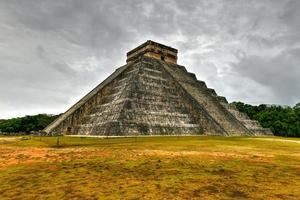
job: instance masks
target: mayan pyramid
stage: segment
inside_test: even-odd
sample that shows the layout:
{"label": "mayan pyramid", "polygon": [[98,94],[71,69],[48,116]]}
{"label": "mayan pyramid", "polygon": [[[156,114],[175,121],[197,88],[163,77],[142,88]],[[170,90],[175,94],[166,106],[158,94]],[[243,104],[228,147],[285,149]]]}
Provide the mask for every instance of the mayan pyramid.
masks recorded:
{"label": "mayan pyramid", "polygon": [[177,50],[173,48],[151,41],[148,41],[128,52],[127,55],[127,64],[119,68],[94,89],[47,127],[45,128],[44,132],[49,135],[89,135],[112,136],[141,135],[253,135],[268,135],[272,134],[269,129],[262,128],[258,122],[249,119],[247,115],[241,113],[232,105],[228,103],[225,97],[218,96],[214,89],[208,88],[204,81],[197,80],[195,74],[188,72],[185,67],[177,64]]}

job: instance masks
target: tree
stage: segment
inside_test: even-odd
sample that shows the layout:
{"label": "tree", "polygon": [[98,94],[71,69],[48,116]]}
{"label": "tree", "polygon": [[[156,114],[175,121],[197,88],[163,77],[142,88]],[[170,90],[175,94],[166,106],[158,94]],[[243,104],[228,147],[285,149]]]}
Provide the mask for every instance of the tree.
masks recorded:
{"label": "tree", "polygon": [[20,117],[22,118],[14,118],[6,120],[0,120],[0,132],[9,134],[11,135],[16,133],[20,133],[20,132],[28,134],[33,131],[39,131],[43,129],[49,124],[56,119],[59,115],[58,115],[57,115],[37,114],[39,115]]}
{"label": "tree", "polygon": [[249,117],[251,119],[259,121],[262,126],[266,128],[270,128],[275,135],[282,136],[296,137],[300,137],[300,103],[296,104],[293,108],[289,107],[275,106],[271,106],[263,105],[255,106],[251,105],[240,102],[232,102],[240,112],[246,113]]}

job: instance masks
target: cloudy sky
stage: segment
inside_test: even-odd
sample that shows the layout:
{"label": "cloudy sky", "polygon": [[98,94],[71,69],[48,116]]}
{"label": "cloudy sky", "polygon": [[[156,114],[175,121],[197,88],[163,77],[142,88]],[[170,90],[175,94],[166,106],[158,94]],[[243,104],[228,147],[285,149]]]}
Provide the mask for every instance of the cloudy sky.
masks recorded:
{"label": "cloudy sky", "polygon": [[195,73],[200,80],[204,80],[209,87],[215,88],[218,94],[226,96],[229,101],[243,101],[247,103],[256,104],[264,103],[271,104],[293,105],[300,101],[300,0],[294,0],[144,0],[0,0],[0,118],[6,118],[41,113],[62,113],[103,80],[118,67],[125,64],[126,52],[149,39],[177,48],[179,52],[179,64],[186,66],[188,70]]}

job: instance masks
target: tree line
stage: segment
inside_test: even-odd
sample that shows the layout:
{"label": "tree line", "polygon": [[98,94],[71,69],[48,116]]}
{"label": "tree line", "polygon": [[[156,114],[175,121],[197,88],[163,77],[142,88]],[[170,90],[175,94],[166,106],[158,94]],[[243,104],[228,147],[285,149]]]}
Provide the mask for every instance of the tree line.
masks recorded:
{"label": "tree line", "polygon": [[274,135],[279,136],[296,137],[300,137],[300,102],[293,107],[289,107],[277,106],[273,105],[273,106],[264,105],[264,104],[256,106],[251,105],[240,102],[234,102],[231,104],[234,104],[240,112],[246,113],[249,117],[251,119],[259,121],[261,125],[265,128],[270,128],[274,134]]}
{"label": "tree line", "polygon": [[4,119],[0,120],[0,133],[3,134],[7,135],[24,134],[30,134],[30,133],[43,130],[46,126],[56,119],[59,115],[58,115],[57,115],[37,114],[39,115],[28,116],[15,118],[9,119]]}
{"label": "tree line", "polygon": [[[264,104],[256,106],[243,103],[244,102],[234,102],[231,104],[234,104],[240,112],[246,113],[249,117],[251,119],[259,121],[263,127],[271,129],[274,135],[281,136],[296,137],[300,137],[300,103],[293,107],[271,106],[264,105]],[[30,133],[43,130],[46,126],[56,119],[60,115],[37,114],[39,115],[28,116],[3,120],[0,119],[0,134],[12,135],[17,134],[30,134]]]}

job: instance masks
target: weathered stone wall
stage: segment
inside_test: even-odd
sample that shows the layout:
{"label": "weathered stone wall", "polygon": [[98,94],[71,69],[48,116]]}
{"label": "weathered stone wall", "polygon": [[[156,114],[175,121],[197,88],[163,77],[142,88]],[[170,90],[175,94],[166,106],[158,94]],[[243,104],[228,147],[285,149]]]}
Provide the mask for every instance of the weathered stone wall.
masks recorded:
{"label": "weathered stone wall", "polygon": [[179,85],[164,72],[161,64],[152,59],[142,58],[142,60],[128,68],[124,73],[124,79],[117,79],[117,84],[112,89],[113,93],[108,97],[110,104],[98,104],[93,111],[86,116],[81,124],[77,125],[74,130],[75,134],[104,135],[138,135],[143,134],[147,135],[198,134],[217,134],[221,135],[225,132],[215,123],[213,119],[207,117],[207,113],[200,114],[205,111],[188,99],[187,93],[182,90]]}
{"label": "weathered stone wall", "polygon": [[176,49],[157,43],[149,40],[145,43],[139,46],[127,53],[127,63],[133,62],[134,61],[139,58],[139,57],[144,56],[160,60],[162,60],[169,63],[176,64],[177,64],[177,55],[178,51]]}
{"label": "weathered stone wall", "polygon": [[194,74],[186,72],[186,70],[182,70],[183,67],[179,68],[175,65],[170,65],[166,63],[162,63],[167,71],[180,83],[180,85],[188,91],[198,103],[204,107],[211,117],[216,120],[219,125],[224,129],[225,129],[228,134],[241,133],[248,134],[252,133],[241,123],[229,112],[221,105],[217,98],[217,96],[214,90],[201,86],[204,84],[199,84],[199,82]]}
{"label": "weathered stone wall", "polygon": [[[44,131],[47,135],[60,134],[66,134],[67,132],[72,135],[74,126],[79,123],[86,113],[87,113],[93,108],[95,104],[97,104],[99,100],[99,96],[104,96],[107,94],[104,92],[108,92],[111,90],[107,89],[101,91],[108,85],[126,69],[129,66],[125,65],[116,70],[116,71],[89,93],[57,119],[45,128]],[[70,126],[71,130],[67,130]]]}
{"label": "weathered stone wall", "polygon": [[170,63],[175,64],[177,63],[177,59],[176,57],[172,57],[167,54],[163,54],[158,52],[148,52],[144,54],[144,56],[152,58],[159,60],[163,60],[162,59],[166,62]]}
{"label": "weathered stone wall", "polygon": [[233,115],[249,130],[251,131],[253,135],[273,135],[273,134],[270,129],[266,128],[263,128],[258,121],[254,120],[250,120],[248,116],[244,113],[239,112],[235,106],[231,104],[228,104],[226,100],[226,102],[221,101],[220,103]]}
{"label": "weathered stone wall", "polygon": [[169,63],[145,56],[142,56],[137,59],[120,68],[102,83],[44,130],[50,134],[96,135],[163,135],[186,134],[197,135],[201,134],[212,135],[250,135],[269,134],[268,130],[262,128],[258,122],[250,120],[246,115],[240,113],[227,102],[226,98],[218,96],[214,90],[206,87],[205,82],[197,80],[195,74],[187,72],[185,67]]}

